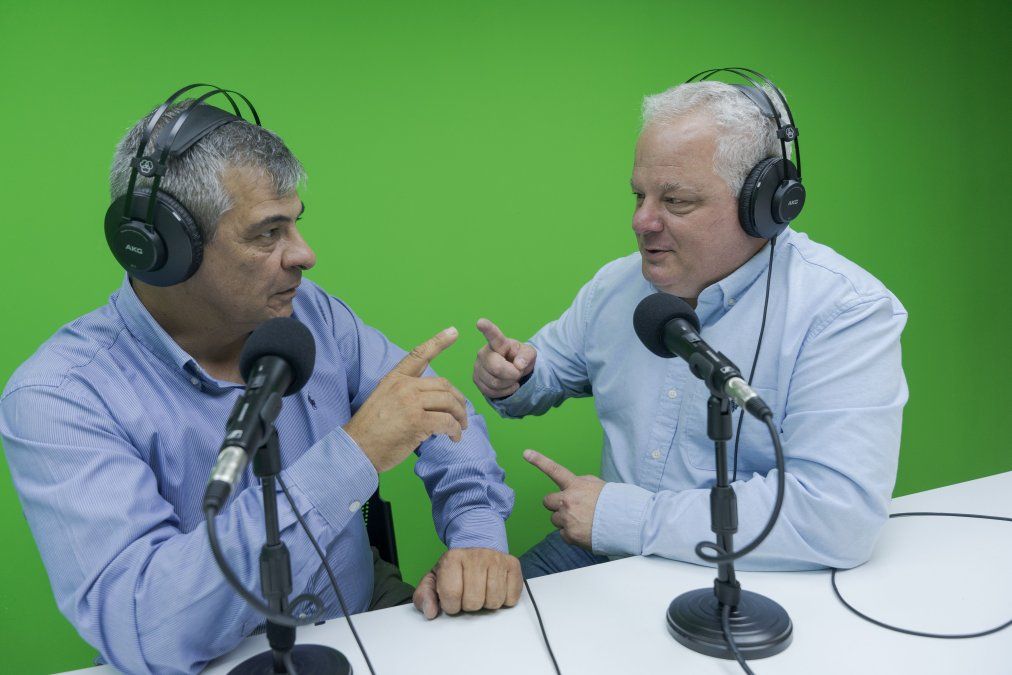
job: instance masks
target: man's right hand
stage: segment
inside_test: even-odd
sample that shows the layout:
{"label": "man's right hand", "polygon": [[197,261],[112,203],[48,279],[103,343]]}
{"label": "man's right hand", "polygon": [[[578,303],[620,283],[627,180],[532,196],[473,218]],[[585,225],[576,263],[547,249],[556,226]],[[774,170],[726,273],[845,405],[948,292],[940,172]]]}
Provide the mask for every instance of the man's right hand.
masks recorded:
{"label": "man's right hand", "polygon": [[463,395],[443,377],[421,377],[431,361],[456,341],[459,332],[454,328],[449,328],[434,336],[414,349],[384,377],[361,407],[343,428],[364,452],[379,473],[395,467],[432,434],[445,434],[457,443],[468,425],[466,401]]}
{"label": "man's right hand", "polygon": [[532,346],[507,337],[490,319],[478,319],[477,326],[488,342],[478,352],[473,374],[474,383],[484,395],[491,399],[505,398],[511,395],[520,388],[519,381],[533,371],[538,352]]}

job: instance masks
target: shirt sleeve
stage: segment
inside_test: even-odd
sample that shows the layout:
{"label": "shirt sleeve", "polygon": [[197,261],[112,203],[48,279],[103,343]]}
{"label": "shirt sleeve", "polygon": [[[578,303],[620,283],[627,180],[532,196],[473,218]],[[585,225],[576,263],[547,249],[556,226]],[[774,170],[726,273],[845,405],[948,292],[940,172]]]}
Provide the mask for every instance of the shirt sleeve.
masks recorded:
{"label": "shirt sleeve", "polygon": [[[795,366],[784,416],[779,426],[785,458],[786,491],[779,520],[763,544],[735,564],[742,569],[788,570],[828,567],[851,568],[868,560],[885,520],[897,473],[902,412],[908,393],[901,363],[900,337],[907,314],[894,311],[890,297],[851,304],[812,329]],[[715,541],[710,528],[709,489],[652,492],[632,484],[607,483],[596,507],[592,537],[593,549],[600,554],[644,554],[700,562],[693,549],[699,541]],[[739,530],[734,540],[737,549],[750,542],[766,524],[776,498],[776,469],[734,483],[739,515]]]}
{"label": "shirt sleeve", "polygon": [[518,419],[528,415],[542,415],[551,408],[561,405],[568,397],[588,397],[592,394],[585,344],[590,307],[600,274],[582,287],[571,305],[560,317],[541,328],[529,342],[537,351],[535,366],[529,377],[518,390],[508,397],[497,399],[485,399],[504,418]]}
{"label": "shirt sleeve", "polygon": [[[433,435],[419,445],[415,451],[418,457],[414,470],[422,480],[430,497],[434,524],[439,537],[449,548],[482,547],[508,552],[505,521],[511,513],[515,494],[504,482],[504,472],[497,463],[484,420],[467,400],[468,429],[464,430],[460,441],[455,443],[444,435]],[[355,365],[349,372],[349,384],[352,395],[351,407],[353,414],[363,405],[381,380],[408,353],[389,340],[379,331],[363,323],[353,311],[338,300],[331,298],[335,326],[351,321],[355,339],[337,339],[349,351],[348,362]],[[434,377],[437,373],[429,366],[422,377]]]}
{"label": "shirt sleeve", "polygon": [[[231,650],[261,618],[225,581],[210,551],[205,524],[183,533],[173,506],[161,497],[157,478],[128,433],[120,428],[88,385],[69,378],[59,386],[29,386],[11,391],[0,404],[0,427],[7,459],[30,527],[38,545],[60,610],[105,660],[124,672],[197,672],[211,659]],[[320,440],[282,473],[303,516],[323,548],[333,541],[356,513],[330,505],[336,492],[365,502],[378,482],[372,466],[359,452],[348,452],[351,439],[338,430]],[[265,538],[261,487],[253,485],[235,495],[215,520],[224,553],[244,586],[254,591],[260,587],[258,557]],[[282,537],[292,556],[293,589],[304,589],[321,564],[283,495],[278,501]]]}

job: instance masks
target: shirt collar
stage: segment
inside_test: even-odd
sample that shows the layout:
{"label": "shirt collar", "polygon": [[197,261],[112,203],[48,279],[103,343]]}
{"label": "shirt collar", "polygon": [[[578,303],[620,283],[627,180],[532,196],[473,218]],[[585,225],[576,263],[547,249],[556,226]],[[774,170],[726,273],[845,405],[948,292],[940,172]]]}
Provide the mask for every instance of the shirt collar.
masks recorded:
{"label": "shirt collar", "polygon": [[[770,245],[768,242],[761,250],[729,275],[705,288],[698,297],[696,311],[702,325],[707,324],[719,318],[731,308],[752,285],[768,266]],[[777,239],[777,244],[782,247],[788,242],[792,234],[792,230],[788,226]]]}
{"label": "shirt collar", "polygon": [[125,273],[123,282],[119,290],[110,298],[131,334],[160,360],[169,365],[191,373],[198,373],[204,377],[210,379],[196,361],[172,339],[154,318],[143,304],[132,287],[129,275]]}

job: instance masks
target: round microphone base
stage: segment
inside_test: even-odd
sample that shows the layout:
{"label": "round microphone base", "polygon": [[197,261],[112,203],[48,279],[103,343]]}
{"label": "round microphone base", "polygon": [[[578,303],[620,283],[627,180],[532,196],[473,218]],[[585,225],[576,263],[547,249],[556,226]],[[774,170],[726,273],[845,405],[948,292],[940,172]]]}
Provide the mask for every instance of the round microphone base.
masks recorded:
{"label": "round microphone base", "polygon": [[[762,595],[748,591],[741,591],[740,602],[731,612],[729,622],[732,635],[739,651],[745,659],[750,660],[769,657],[784,651],[791,643],[793,631],[792,623],[786,611],[776,602]],[[731,660],[735,658],[724,636],[721,623],[721,608],[712,588],[691,591],[680,595],[671,602],[667,611],[667,624],[669,632],[681,644],[697,652],[713,657]]]}
{"label": "round microphone base", "polygon": [[[298,644],[291,650],[291,657],[298,675],[351,675],[353,671],[348,659],[337,650],[320,645],[308,644]],[[252,657],[241,663],[230,670],[228,675],[275,675],[273,653],[268,650]]]}

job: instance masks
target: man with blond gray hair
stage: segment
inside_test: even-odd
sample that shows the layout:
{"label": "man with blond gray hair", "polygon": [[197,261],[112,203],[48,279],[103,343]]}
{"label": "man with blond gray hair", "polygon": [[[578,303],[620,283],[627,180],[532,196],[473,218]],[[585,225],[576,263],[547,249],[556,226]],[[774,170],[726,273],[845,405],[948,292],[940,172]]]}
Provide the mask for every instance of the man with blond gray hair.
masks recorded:
{"label": "man with blond gray hair", "polygon": [[[692,375],[684,359],[663,361],[643,347],[633,330],[632,313],[642,298],[659,291],[683,297],[699,316],[702,338],[744,369],[757,358],[751,385],[772,409],[785,454],[785,496],[780,519],[765,542],[738,563],[741,568],[779,570],[856,566],[868,559],[884,521],[896,476],[903,406],[908,396],[901,364],[900,337],[907,315],[897,298],[867,271],[789,227],[769,240],[748,234],[738,199],[757,164],[785,153],[770,104],[786,119],[778,92],[709,81],[681,85],[645,99],[630,185],[635,199],[632,224],[638,251],[606,264],[579,292],[569,308],[525,343],[507,337],[491,320],[479,319],[478,328],[488,340],[475,361],[474,382],[504,418],[540,415],[569,398],[593,396],[604,435],[601,476],[578,476],[533,449],[523,455],[560,486],[543,500],[557,529],[520,558],[527,577],[573,569],[625,555],[657,555],[696,563],[695,544],[712,540],[709,489],[714,482],[715,455],[707,430],[707,386]],[[734,464],[740,541],[751,541],[764,526],[776,500],[777,480],[772,443],[765,425],[739,418],[739,444]],[[761,351],[756,345],[765,316]]]}

